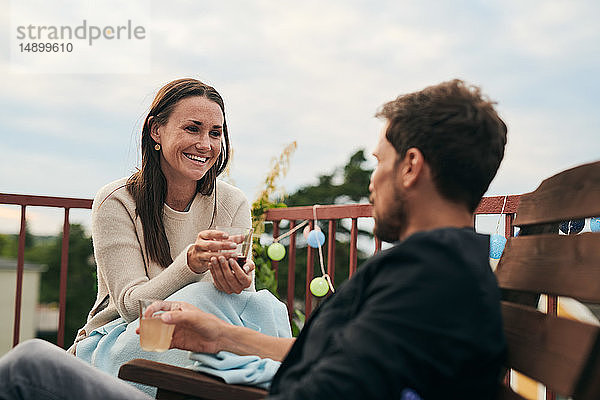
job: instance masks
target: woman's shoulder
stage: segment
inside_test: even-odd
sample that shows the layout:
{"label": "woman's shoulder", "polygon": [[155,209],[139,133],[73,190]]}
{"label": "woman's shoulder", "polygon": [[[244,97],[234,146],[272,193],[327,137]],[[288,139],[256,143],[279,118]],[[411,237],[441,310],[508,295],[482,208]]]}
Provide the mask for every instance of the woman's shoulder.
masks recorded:
{"label": "woman's shoulder", "polygon": [[216,184],[217,191],[217,195],[220,201],[224,201],[227,200],[233,202],[247,202],[247,199],[244,193],[238,188],[228,183],[221,180],[217,180],[217,186]]}
{"label": "woman's shoulder", "polygon": [[250,208],[249,203],[245,195],[240,189],[223,181],[217,180],[216,191],[218,209],[224,211],[228,214],[233,216],[241,210],[248,210],[248,214]]}
{"label": "woman's shoulder", "polygon": [[115,200],[116,200],[122,203],[134,203],[133,198],[127,189],[127,185],[128,177],[123,177],[109,183],[105,185],[98,190],[94,199],[94,203],[93,208],[98,208],[101,204]]}

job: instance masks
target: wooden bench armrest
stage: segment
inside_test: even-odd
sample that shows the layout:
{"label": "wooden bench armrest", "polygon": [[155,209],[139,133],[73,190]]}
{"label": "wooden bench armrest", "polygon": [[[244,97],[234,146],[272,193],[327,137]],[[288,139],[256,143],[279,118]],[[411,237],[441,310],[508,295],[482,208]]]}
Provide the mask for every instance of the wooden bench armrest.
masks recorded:
{"label": "wooden bench armrest", "polygon": [[[160,395],[165,393],[185,395],[208,400],[229,399],[252,400],[265,398],[267,394],[265,390],[250,386],[227,384],[221,379],[188,369],[143,359],[134,359],[121,366],[118,374],[119,378],[151,386],[157,387],[160,391],[156,398],[168,398],[169,396]],[[179,396],[175,395],[169,397],[176,398]]]}
{"label": "wooden bench armrest", "polygon": [[505,384],[501,384],[500,383],[499,388],[497,395],[497,400],[526,400],[525,398],[516,393],[510,388],[504,385]]}

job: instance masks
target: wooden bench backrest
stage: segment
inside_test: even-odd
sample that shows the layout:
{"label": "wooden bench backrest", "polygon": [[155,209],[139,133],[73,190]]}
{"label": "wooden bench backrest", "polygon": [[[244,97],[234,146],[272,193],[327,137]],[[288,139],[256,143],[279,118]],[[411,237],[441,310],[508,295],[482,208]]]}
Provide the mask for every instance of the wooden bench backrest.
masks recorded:
{"label": "wooden bench backrest", "polygon": [[[514,293],[545,294],[552,296],[567,296],[583,302],[600,303],[600,233],[584,233],[577,235],[558,235],[558,225],[561,221],[600,216],[600,161],[571,169],[547,179],[533,192],[522,196],[514,224],[521,227],[521,234],[508,240],[496,272],[500,288]],[[502,308],[508,351],[507,367],[522,373],[544,384],[555,393],[580,399],[600,399],[600,327],[540,312],[530,306],[503,301]],[[506,387],[501,390],[500,398],[505,399],[517,399],[521,398]]]}

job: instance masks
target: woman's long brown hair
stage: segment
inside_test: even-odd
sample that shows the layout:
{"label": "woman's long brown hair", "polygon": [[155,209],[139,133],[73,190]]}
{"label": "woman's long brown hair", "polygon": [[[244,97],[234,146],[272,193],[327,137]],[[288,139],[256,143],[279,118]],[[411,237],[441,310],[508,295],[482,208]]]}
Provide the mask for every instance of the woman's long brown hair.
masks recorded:
{"label": "woman's long brown hair", "polygon": [[166,179],[160,167],[160,159],[159,152],[154,149],[155,143],[150,134],[152,124],[162,125],[166,124],[176,104],[184,98],[195,96],[202,96],[216,103],[220,106],[224,118],[223,127],[224,139],[219,157],[215,163],[197,183],[197,191],[203,195],[211,195],[215,189],[216,179],[225,169],[229,160],[230,146],[223,99],[214,88],[194,79],[188,78],[173,81],[167,84],[160,89],[154,99],[143,125],[141,145],[142,155],[142,167],[128,179],[127,187],[136,204],[136,214],[140,218],[144,234],[145,247],[149,258],[165,268],[172,263],[169,244],[165,231],[163,217],[163,210],[167,192],[167,184]]}

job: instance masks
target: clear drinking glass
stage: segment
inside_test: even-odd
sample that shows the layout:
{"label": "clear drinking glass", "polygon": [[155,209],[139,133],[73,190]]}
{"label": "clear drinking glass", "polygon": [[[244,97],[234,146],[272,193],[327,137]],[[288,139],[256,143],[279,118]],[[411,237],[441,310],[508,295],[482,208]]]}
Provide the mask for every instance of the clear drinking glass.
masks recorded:
{"label": "clear drinking glass", "polygon": [[252,246],[252,238],[253,230],[252,228],[229,226],[218,226],[214,229],[220,231],[227,233],[229,236],[229,240],[235,242],[237,245],[236,249],[228,250],[224,250],[224,252],[231,254],[232,257],[235,257],[239,265],[243,266],[246,262],[249,252],[249,250]]}
{"label": "clear drinking glass", "polygon": [[[161,300],[151,299],[139,299],[140,317],[140,345],[142,349],[146,351],[163,352],[169,350],[170,345],[175,325],[165,324],[160,318],[160,314],[166,311],[170,311],[170,303],[167,303]],[[162,309],[159,311],[154,313],[149,317],[145,317],[146,309],[155,302],[159,302],[163,303]],[[169,309],[164,309],[166,304]]]}

